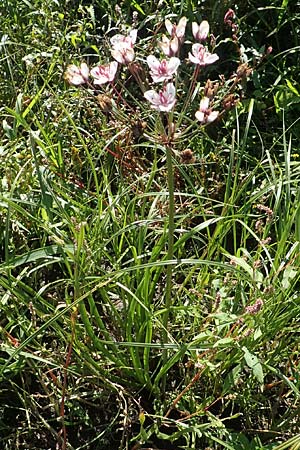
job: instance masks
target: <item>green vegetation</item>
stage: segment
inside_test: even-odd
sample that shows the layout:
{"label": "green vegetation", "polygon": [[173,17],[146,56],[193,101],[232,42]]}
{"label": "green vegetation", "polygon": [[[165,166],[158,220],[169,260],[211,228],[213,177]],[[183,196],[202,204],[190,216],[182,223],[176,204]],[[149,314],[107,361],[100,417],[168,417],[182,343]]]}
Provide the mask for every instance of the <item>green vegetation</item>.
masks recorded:
{"label": "green vegetation", "polygon": [[[21,0],[2,0],[0,7],[0,111],[1,115],[0,170],[0,436],[2,449],[59,450],[218,449],[245,450],[300,449],[299,321],[300,317],[300,167],[299,2],[286,0],[265,1],[147,1]],[[189,19],[180,73],[176,81],[178,96],[174,111],[163,113],[152,110],[133,76],[144,74],[138,66],[130,71],[120,66],[114,87],[72,86],[64,78],[68,65],[85,62],[91,67],[111,61],[110,38],[117,33],[126,33],[134,23],[139,33],[135,46],[136,62],[147,69],[146,56],[159,53],[156,46],[165,30],[165,17],[176,23],[183,15]],[[210,23],[209,44],[220,60],[198,72],[187,61],[193,39],[190,22],[206,20]],[[204,126],[194,117],[205,88],[215,89],[212,109],[219,111],[218,119]],[[237,13],[232,24],[224,23],[224,15],[230,7]],[[146,85],[158,92],[147,71]]]}

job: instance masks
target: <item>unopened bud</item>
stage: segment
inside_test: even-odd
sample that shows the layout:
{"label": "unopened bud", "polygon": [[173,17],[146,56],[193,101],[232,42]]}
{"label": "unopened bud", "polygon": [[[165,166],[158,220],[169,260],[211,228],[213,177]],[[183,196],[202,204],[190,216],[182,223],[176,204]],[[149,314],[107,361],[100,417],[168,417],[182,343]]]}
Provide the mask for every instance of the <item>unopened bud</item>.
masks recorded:
{"label": "unopened bud", "polygon": [[138,21],[138,12],[136,11],[134,11],[132,15],[132,18],[133,26],[136,26]]}
{"label": "unopened bud", "polygon": [[229,9],[226,13],[224,17],[224,23],[231,26],[232,22],[231,22],[234,17],[235,17],[235,13],[234,10],[230,9]]}
{"label": "unopened bud", "polygon": [[272,46],[269,46],[266,50],[266,55],[267,55],[271,54],[273,50]]}
{"label": "unopened bud", "polygon": [[180,153],[181,159],[182,164],[193,164],[196,160],[194,155],[191,149],[185,149]]}

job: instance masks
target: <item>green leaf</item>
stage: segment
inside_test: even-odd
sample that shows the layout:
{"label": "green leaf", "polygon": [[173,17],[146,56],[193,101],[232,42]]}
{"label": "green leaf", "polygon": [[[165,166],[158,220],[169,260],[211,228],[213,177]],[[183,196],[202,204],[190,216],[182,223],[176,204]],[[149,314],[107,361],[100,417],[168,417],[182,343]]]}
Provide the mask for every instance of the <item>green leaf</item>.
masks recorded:
{"label": "green leaf", "polygon": [[250,278],[259,283],[263,282],[263,276],[261,272],[254,268],[246,262],[243,258],[234,256],[235,255],[228,255],[226,254],[225,256],[229,257],[235,264],[246,272],[250,277]]}
{"label": "green leaf", "polygon": [[264,376],[262,366],[257,357],[257,356],[249,352],[249,351],[246,347],[242,347],[242,349],[244,353],[244,358],[247,365],[252,371],[253,374],[258,381],[262,384],[264,380]]}
{"label": "green leaf", "polygon": [[4,264],[0,265],[0,269],[2,268],[6,270],[8,268],[15,268],[21,265],[39,261],[40,260],[47,260],[53,259],[57,256],[60,256],[64,254],[64,251],[69,252],[74,252],[74,245],[67,245],[63,247],[56,245],[52,245],[50,246],[33,250],[28,252],[23,255],[17,256],[11,259],[8,264]]}
{"label": "green leaf", "polygon": [[300,96],[299,92],[298,91],[294,85],[293,85],[291,81],[287,79],[286,81],[287,85],[292,92],[298,96]]}
{"label": "green leaf", "polygon": [[146,15],[144,11],[140,5],[134,0],[131,0],[131,6],[133,7],[139,12],[143,15],[145,16]]}
{"label": "green leaf", "polygon": [[229,343],[230,344],[235,341],[234,340],[233,338],[227,337],[228,338],[223,338],[218,340],[213,346],[213,348],[220,347],[229,347]]}

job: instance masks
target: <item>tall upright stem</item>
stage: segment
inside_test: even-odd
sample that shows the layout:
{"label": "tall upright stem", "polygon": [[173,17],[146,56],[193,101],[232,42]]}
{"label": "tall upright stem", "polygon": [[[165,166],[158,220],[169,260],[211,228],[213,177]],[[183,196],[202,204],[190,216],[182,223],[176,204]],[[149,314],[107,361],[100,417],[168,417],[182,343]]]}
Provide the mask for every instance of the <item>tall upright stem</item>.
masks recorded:
{"label": "tall upright stem", "polygon": [[[169,204],[168,225],[167,232],[168,230],[168,239],[167,260],[170,262],[167,266],[166,279],[165,304],[165,311],[163,317],[163,333],[162,331],[163,344],[166,344],[168,341],[168,325],[170,312],[172,304],[172,282],[173,264],[169,261],[172,261],[174,257],[174,232],[175,228],[174,219],[175,212],[174,189],[174,177],[172,157],[172,150],[169,144],[166,147],[167,177],[168,181]],[[167,361],[168,355],[167,349],[163,349],[163,361],[164,365]],[[165,393],[166,381],[166,374],[162,379],[162,390],[163,394]]]}
{"label": "tall upright stem", "polygon": [[[174,194],[174,178],[172,156],[172,150],[168,145],[166,148],[167,174],[168,183],[169,203],[168,228],[168,246],[167,257],[168,261],[172,261],[174,254],[174,231],[175,227],[174,220],[175,209]],[[167,328],[170,309],[172,301],[171,288],[172,290],[172,279],[173,265],[168,263],[167,270],[166,289],[165,304],[166,312],[165,312],[163,324],[165,328]]]}

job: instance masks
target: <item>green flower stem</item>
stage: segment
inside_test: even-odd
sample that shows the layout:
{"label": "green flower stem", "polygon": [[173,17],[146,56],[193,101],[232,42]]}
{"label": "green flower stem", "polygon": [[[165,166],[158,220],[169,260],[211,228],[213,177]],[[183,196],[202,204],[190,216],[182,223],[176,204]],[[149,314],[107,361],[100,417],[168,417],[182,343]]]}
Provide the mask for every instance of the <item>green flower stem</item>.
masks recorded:
{"label": "green flower stem", "polygon": [[[168,250],[167,257],[168,261],[172,261],[174,254],[174,231],[175,227],[174,222],[175,207],[174,196],[174,179],[172,157],[172,149],[168,146],[166,147],[167,165],[168,188],[169,194],[169,215],[168,238]],[[171,297],[172,277],[173,267],[171,263],[167,267],[166,297],[165,302],[166,311],[163,323],[166,329],[167,327],[169,314],[169,310],[171,306],[171,302],[172,296]]]}
{"label": "green flower stem", "polygon": [[[174,191],[174,178],[172,156],[172,149],[169,143],[166,147],[167,174],[168,182],[169,204],[168,226],[167,230],[168,232],[168,243],[167,260],[172,262],[174,255],[174,232],[175,228],[174,219],[175,212]],[[165,303],[165,311],[163,317],[163,329],[162,336],[163,344],[166,344],[168,341],[168,326],[170,311],[172,304],[172,283],[173,265],[169,263],[167,266],[166,280]],[[163,364],[166,364],[168,356],[168,351],[166,348],[163,352]],[[162,379],[162,391],[164,395],[166,383],[166,375],[164,375]]]}

